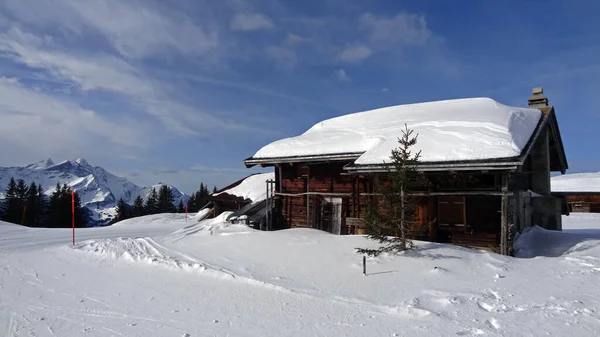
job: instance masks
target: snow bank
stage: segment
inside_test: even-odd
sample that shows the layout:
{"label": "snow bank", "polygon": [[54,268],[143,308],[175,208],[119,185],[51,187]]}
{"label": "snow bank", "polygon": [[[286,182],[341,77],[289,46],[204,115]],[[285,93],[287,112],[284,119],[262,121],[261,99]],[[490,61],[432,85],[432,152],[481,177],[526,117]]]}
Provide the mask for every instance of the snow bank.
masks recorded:
{"label": "snow bank", "polygon": [[419,242],[417,250],[398,255],[386,254],[367,259],[367,276],[362,275],[362,256],[355,253],[355,247],[372,247],[377,244],[360,236],[337,236],[318,230],[304,229],[264,232],[224,223],[225,216],[196,223],[180,217],[162,215],[131,219],[119,226],[78,230],[78,245],[70,246],[70,229],[49,230],[0,224],[0,330],[9,335],[103,336],[108,335],[145,336],[199,336],[203,335],[260,336],[535,336],[543,335],[578,336],[597,336],[600,307],[600,289],[597,285],[600,274],[600,215],[563,217],[564,234],[533,228],[519,239],[526,249],[542,251],[541,241],[565,242],[564,237],[570,237],[572,245],[559,256],[522,259],[442,244]]}
{"label": "snow bank", "polygon": [[323,121],[315,125],[300,136],[279,140],[260,149],[252,158],[264,158],[364,152],[355,164],[376,164],[389,160],[392,149],[398,146],[397,139],[406,125],[420,135],[415,150],[422,150],[422,161],[431,162],[515,157],[519,155],[529,141],[542,115],[539,110],[506,106],[488,98],[470,98],[394,106],[351,114]]}
{"label": "snow bank", "polygon": [[244,198],[245,199],[249,199],[253,202],[261,201],[266,199],[266,181],[275,179],[274,172],[267,173],[257,174],[250,176],[244,180],[238,185],[230,189],[213,194],[215,196],[220,195],[218,194],[226,193]]}
{"label": "snow bank", "polygon": [[566,256],[591,250],[596,250],[600,257],[600,214],[573,213],[567,217],[563,217],[563,231],[546,230],[538,226],[527,228],[522,233],[518,235],[514,243],[515,253],[516,257],[527,258],[543,256],[548,257],[557,257]]}
{"label": "snow bank", "polygon": [[551,188],[553,192],[600,192],[600,172],[595,173],[586,173],[570,174],[559,176],[555,176],[551,178]]}

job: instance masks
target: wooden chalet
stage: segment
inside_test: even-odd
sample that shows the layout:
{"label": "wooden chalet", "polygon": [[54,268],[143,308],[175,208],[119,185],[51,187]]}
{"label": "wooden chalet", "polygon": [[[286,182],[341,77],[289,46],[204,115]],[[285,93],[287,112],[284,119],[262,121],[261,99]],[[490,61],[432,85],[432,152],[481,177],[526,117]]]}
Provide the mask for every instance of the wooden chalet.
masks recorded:
{"label": "wooden chalet", "polygon": [[[529,108],[524,108],[527,112],[538,113],[535,122],[526,137],[523,148],[515,156],[479,159],[422,161],[418,168],[428,180],[427,186],[415,193],[419,200],[418,221],[422,227],[418,239],[487,249],[505,254],[511,254],[511,241],[514,234],[533,224],[556,230],[562,230],[561,215],[565,212],[561,198],[550,194],[550,172],[566,172],[568,166],[554,107],[550,106],[542,88],[535,88],[529,100]],[[313,154],[308,149],[302,155],[254,156],[244,160],[246,166],[274,167],[275,173],[274,203],[277,214],[274,218],[278,223],[270,228],[287,228],[298,227],[319,229],[336,234],[361,234],[361,215],[367,202],[377,202],[374,184],[375,176],[384,181],[389,167],[384,163],[364,163],[359,159],[371,150],[357,147],[355,151],[351,149],[336,153],[323,153],[317,149]],[[328,138],[313,137],[314,149],[327,148]],[[428,137],[431,142],[435,141],[436,132],[424,137],[417,127],[420,142]],[[441,143],[438,150],[453,152],[452,144]],[[409,120],[408,127],[412,128]]]}
{"label": "wooden chalet", "polygon": [[552,194],[555,196],[565,198],[569,212],[600,213],[600,192],[574,191],[568,192],[553,192]]}

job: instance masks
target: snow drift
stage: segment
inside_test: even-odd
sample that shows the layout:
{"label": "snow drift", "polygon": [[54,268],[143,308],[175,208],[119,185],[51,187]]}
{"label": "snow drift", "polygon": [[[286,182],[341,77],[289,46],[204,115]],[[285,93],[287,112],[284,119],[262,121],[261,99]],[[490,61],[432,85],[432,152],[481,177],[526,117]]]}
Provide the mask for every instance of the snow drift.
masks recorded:
{"label": "snow drift", "polygon": [[392,149],[398,146],[397,139],[406,125],[420,135],[415,151],[422,150],[422,161],[429,162],[488,159],[495,158],[508,158],[520,155],[537,127],[542,115],[539,110],[506,106],[488,98],[470,98],[394,106],[346,115],[326,120],[316,124],[300,136],[278,140],[261,148],[252,158],[266,158],[349,153],[364,153],[354,163],[359,164],[378,164],[388,160]]}

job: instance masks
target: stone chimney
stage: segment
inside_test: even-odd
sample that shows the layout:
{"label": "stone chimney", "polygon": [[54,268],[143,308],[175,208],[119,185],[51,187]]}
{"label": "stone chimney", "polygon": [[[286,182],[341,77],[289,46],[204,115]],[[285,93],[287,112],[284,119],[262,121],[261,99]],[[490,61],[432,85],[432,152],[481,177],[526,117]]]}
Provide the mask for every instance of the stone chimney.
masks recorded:
{"label": "stone chimney", "polygon": [[533,87],[532,95],[529,97],[528,102],[529,107],[534,108],[543,108],[548,106],[548,98],[544,95],[542,87],[535,87],[534,89]]}

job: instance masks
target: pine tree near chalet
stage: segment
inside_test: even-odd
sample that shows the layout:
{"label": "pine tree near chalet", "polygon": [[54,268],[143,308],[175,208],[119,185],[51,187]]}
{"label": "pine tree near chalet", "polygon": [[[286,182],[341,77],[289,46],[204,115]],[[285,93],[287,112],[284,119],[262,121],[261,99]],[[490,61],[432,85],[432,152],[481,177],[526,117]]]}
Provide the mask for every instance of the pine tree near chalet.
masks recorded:
{"label": "pine tree near chalet", "polygon": [[421,175],[416,169],[421,153],[412,154],[410,149],[416,144],[418,135],[413,136],[413,131],[406,126],[399,140],[399,147],[392,150],[391,161],[392,169],[388,174],[389,179],[384,183],[376,181],[376,191],[382,196],[378,200],[380,205],[374,207],[372,202],[368,204],[363,215],[364,225],[369,239],[377,241],[380,246],[375,249],[357,248],[357,253],[375,256],[385,252],[396,253],[416,248],[414,244],[410,239],[413,230],[417,225],[415,221],[417,208],[416,200],[411,194],[415,188],[422,186],[423,180]]}

